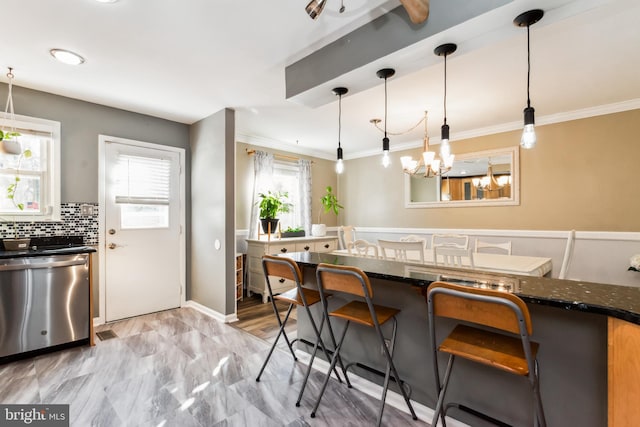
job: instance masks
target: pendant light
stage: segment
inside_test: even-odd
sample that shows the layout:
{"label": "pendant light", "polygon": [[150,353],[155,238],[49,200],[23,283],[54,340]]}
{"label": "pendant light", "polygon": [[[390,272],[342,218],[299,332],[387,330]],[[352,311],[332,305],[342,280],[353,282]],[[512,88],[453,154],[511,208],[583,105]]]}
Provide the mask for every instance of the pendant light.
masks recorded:
{"label": "pendant light", "polygon": [[453,43],[446,43],[435,48],[434,53],[439,56],[444,56],[444,95],[443,99],[444,109],[444,119],[441,131],[440,156],[446,167],[451,168],[455,156],[451,154],[451,150],[449,142],[449,134],[450,130],[447,121],[447,70],[446,66],[447,62],[447,56],[455,52],[457,48],[457,45]]}
{"label": "pendant light", "polygon": [[305,10],[310,17],[315,20],[322,12],[327,2],[327,0],[311,0],[307,5],[305,9]]}
{"label": "pendant light", "polygon": [[338,87],[333,89],[333,93],[339,97],[339,103],[338,126],[338,140],[337,157],[337,161],[335,169],[337,174],[342,174],[344,170],[343,155],[343,151],[341,147],[341,102],[342,96],[348,92],[348,89],[344,87]]}
{"label": "pendant light", "polygon": [[530,85],[530,72],[531,68],[530,61],[530,46],[529,27],[539,21],[544,16],[544,11],[540,9],[535,9],[523,13],[517,16],[513,21],[516,26],[527,28],[527,106],[524,110],[524,127],[520,145],[527,150],[533,148],[536,144],[537,139],[534,127],[535,123],[534,114],[535,110],[531,106],[529,89]]}
{"label": "pendant light", "polygon": [[385,68],[377,71],[376,75],[380,78],[384,79],[385,106],[384,109],[384,137],[382,141],[383,143],[383,154],[382,163],[383,167],[388,168],[391,162],[389,155],[389,139],[387,136],[387,79],[395,74],[395,70],[390,68]]}

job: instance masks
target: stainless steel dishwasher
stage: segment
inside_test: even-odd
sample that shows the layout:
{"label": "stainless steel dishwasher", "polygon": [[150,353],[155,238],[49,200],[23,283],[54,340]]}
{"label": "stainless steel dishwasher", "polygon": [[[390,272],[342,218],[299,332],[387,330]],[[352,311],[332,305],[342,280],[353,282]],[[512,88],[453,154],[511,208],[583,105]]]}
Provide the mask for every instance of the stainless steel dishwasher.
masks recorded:
{"label": "stainless steel dishwasher", "polygon": [[0,357],[8,356],[76,341],[88,339],[90,315],[89,304],[89,253],[78,254],[23,257],[0,259]]}

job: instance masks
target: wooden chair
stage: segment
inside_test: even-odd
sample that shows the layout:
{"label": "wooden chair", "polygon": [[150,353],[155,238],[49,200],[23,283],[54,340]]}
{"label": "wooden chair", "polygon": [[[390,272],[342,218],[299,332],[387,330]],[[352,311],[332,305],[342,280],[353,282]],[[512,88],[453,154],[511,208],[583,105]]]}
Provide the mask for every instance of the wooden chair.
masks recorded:
{"label": "wooden chair", "polygon": [[343,249],[349,249],[349,245],[356,240],[355,227],[351,226],[340,226],[338,229],[338,236],[340,244]]}
{"label": "wooden chair", "polygon": [[[286,334],[285,329],[286,324],[294,307],[304,307],[310,323],[316,335],[316,340],[304,380],[300,390],[296,406],[300,406],[300,402],[310,374],[312,365],[318,349],[320,347],[329,361],[329,355],[322,341],[320,333],[324,322],[323,316],[318,328],[309,308],[321,301],[320,293],[316,290],[302,287],[302,273],[296,262],[289,258],[267,255],[263,255],[262,264],[267,284],[269,295],[280,329],[262,366],[256,378],[258,382],[275,348],[280,337],[283,336],[294,359],[298,360],[291,345],[296,340],[290,341]],[[283,280],[290,280],[294,283],[295,287],[284,293],[273,295],[270,279],[274,277]],[[281,320],[275,301],[283,301],[290,304],[284,319]],[[338,372],[334,369],[337,378],[341,382]]]}
{"label": "wooden chair", "polygon": [[496,250],[495,253],[501,253],[504,251],[508,255],[512,255],[512,242],[510,241],[498,243],[488,242],[483,241],[476,239],[475,249],[475,253],[482,252],[482,249]]}
{"label": "wooden chair", "polygon": [[[381,257],[386,260],[390,259],[403,262],[417,262],[424,263],[424,243],[421,241],[392,241],[379,239],[378,243],[381,253]],[[408,253],[414,252],[415,257],[409,257]],[[389,257],[389,252],[393,253],[393,258]]]}
{"label": "wooden chair", "polygon": [[[449,267],[455,267],[462,268],[462,267],[475,268],[474,264],[473,255],[470,248],[461,248],[454,246],[435,246],[433,249],[433,257],[435,266],[442,265]],[[468,263],[464,262],[468,259]]]}
{"label": "wooden chair", "polygon": [[431,238],[431,248],[438,246],[452,246],[461,248],[465,248],[465,249],[469,247],[469,236],[456,234],[433,234]]}
{"label": "wooden chair", "polygon": [[[395,345],[397,326],[396,315],[401,311],[394,308],[372,304],[373,290],[368,277],[363,271],[355,267],[324,264],[319,264],[316,271],[316,275],[326,321],[332,341],[335,342],[334,327],[331,322],[331,318],[344,320],[346,323],[336,347],[323,385],[310,417],[314,418],[330,378],[330,374],[340,359],[340,351],[351,323],[355,323],[366,327],[375,329],[379,342],[371,351],[377,351],[382,348],[386,362],[385,376],[377,422],[380,427],[390,378],[392,374],[400,390],[414,420],[417,418],[406,391],[394,365],[392,358]],[[341,307],[330,312],[328,310],[327,300],[324,296],[324,291],[334,291],[356,296],[362,299],[352,301]],[[390,321],[392,322],[392,333],[390,343],[387,347],[381,327]]]}
{"label": "wooden chair", "polygon": [[362,239],[358,239],[349,245],[348,249],[349,253],[358,256],[368,258],[372,258],[379,259],[378,246],[374,244]]}
{"label": "wooden chair", "polygon": [[425,237],[421,237],[416,235],[408,235],[400,238],[399,241],[406,242],[413,242],[418,241],[423,242],[424,248],[426,252],[427,246],[427,240]]}
{"label": "wooden chair", "polygon": [[[430,340],[437,393],[438,398],[431,426],[436,427],[439,416],[445,426],[445,411],[451,407],[464,407],[460,404],[451,403],[444,407],[444,401],[455,358],[460,357],[520,376],[526,377],[530,382],[534,403],[534,425],[546,426],[539,387],[538,365],[536,356],[539,345],[531,341],[532,323],[527,306],[519,297],[507,292],[441,282],[432,282],[427,291],[428,316],[430,331]],[[436,333],[436,317],[460,320],[465,324],[458,324],[448,336],[437,346]],[[442,384],[441,385],[438,364],[438,352],[448,353],[449,357]],[[485,414],[481,415],[499,425],[506,425]],[[478,328],[477,325],[494,329]]]}

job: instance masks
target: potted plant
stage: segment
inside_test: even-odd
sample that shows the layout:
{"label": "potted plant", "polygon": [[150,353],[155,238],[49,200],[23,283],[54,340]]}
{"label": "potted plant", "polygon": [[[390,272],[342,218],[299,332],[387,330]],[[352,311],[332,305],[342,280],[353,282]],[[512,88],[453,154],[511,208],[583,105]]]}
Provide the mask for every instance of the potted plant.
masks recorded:
{"label": "potted plant", "polygon": [[288,194],[287,192],[273,192],[269,191],[266,193],[259,193],[260,201],[258,202],[260,211],[259,216],[264,233],[275,232],[279,220],[277,217],[277,213],[286,213],[290,211],[292,205],[287,202]]}
{"label": "potted plant", "polygon": [[0,130],[0,141],[2,145],[2,150],[9,154],[21,154],[21,147],[19,142],[16,137],[21,136],[19,132],[4,130]]}
{"label": "potted plant", "polygon": [[282,237],[288,238],[293,237],[303,237],[305,236],[305,232],[302,228],[298,227],[289,227],[283,232],[282,233]]}
{"label": "potted plant", "polygon": [[[327,186],[325,195],[320,199],[323,209],[324,213],[333,212],[336,216],[339,214],[339,210],[343,208],[343,206],[339,204],[337,197],[333,192],[331,186]],[[320,222],[320,217],[322,212],[319,212],[318,219],[319,217],[318,224],[312,224],[312,235],[317,237],[321,237],[326,235],[326,225],[321,223]]]}

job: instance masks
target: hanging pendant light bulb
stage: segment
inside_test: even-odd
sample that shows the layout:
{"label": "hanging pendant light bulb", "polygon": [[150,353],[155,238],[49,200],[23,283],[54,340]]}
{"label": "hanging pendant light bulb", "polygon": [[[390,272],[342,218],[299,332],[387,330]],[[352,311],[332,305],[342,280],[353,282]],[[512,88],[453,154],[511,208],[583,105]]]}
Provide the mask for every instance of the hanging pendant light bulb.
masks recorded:
{"label": "hanging pendant light bulb", "polygon": [[339,103],[338,126],[338,140],[337,157],[337,161],[335,169],[337,174],[342,174],[344,171],[343,154],[343,150],[341,146],[341,104],[342,96],[348,92],[348,89],[344,87],[338,87],[333,89],[333,93],[339,97]]}
{"label": "hanging pendant light bulb", "polygon": [[387,79],[395,74],[395,70],[390,68],[385,68],[377,71],[376,75],[380,78],[384,79],[385,104],[384,111],[384,137],[382,141],[383,143],[383,154],[382,163],[383,167],[387,168],[391,165],[391,160],[389,154],[389,144],[390,142],[387,136]]}
{"label": "hanging pendant light bulb", "polygon": [[311,18],[315,20],[322,12],[327,2],[327,0],[311,0],[307,5],[305,9],[305,10]]}
{"label": "hanging pendant light bulb", "polygon": [[530,102],[530,72],[531,68],[530,61],[530,32],[529,27],[539,21],[544,15],[544,11],[539,9],[535,9],[523,13],[517,16],[513,21],[516,26],[527,28],[527,106],[524,110],[524,127],[520,144],[524,149],[531,149],[536,145],[537,139],[535,132],[535,116],[534,118],[535,111]]}
{"label": "hanging pendant light bulb", "polygon": [[457,45],[453,43],[446,43],[435,48],[434,53],[439,56],[444,56],[444,95],[443,99],[444,109],[444,118],[441,130],[440,156],[445,166],[445,167],[452,168],[454,157],[451,153],[451,148],[449,142],[449,134],[450,130],[447,121],[447,111],[446,107],[447,103],[447,70],[446,66],[447,62],[447,56],[455,52],[457,48]]}

